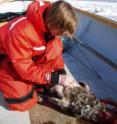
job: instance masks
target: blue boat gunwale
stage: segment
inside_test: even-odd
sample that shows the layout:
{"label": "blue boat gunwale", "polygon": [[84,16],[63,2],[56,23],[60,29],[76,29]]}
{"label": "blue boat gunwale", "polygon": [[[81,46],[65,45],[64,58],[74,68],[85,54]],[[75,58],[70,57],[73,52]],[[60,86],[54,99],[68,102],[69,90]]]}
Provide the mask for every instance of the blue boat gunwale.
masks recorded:
{"label": "blue boat gunwale", "polygon": [[98,21],[99,21],[112,27],[113,28],[117,28],[117,22],[102,16],[98,15],[94,13],[93,13],[83,10],[76,8],[74,9],[80,13],[85,14],[85,15],[97,20]]}

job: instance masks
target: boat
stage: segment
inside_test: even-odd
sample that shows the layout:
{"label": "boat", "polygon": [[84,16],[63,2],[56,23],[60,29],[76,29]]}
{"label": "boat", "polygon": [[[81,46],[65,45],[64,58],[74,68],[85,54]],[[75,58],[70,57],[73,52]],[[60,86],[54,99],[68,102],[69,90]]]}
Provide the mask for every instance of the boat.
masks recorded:
{"label": "boat", "polygon": [[[117,94],[117,40],[117,22],[101,16],[99,15],[75,8],[77,16],[78,16],[78,24],[77,29],[74,35],[73,39],[65,38],[67,37],[62,37],[62,39],[64,46],[64,51],[63,55],[65,62],[65,67],[67,71],[68,74],[71,75],[74,80],[79,81],[84,81],[88,83],[92,92],[100,99],[105,98],[111,98],[117,101],[116,92]],[[31,123],[32,124],[39,122],[43,124],[44,122],[60,124],[61,123],[63,124],[68,123],[72,124],[74,121],[74,123],[78,123],[78,120],[72,117],[63,115],[62,113],[59,113],[54,110],[50,108],[39,105],[37,105],[30,111],[30,115]],[[79,124],[81,124],[85,122],[80,121]],[[85,123],[89,123],[90,122],[86,122]],[[41,118],[38,117],[41,116]],[[54,116],[55,118],[52,117]],[[21,123],[24,124],[26,123]]]}

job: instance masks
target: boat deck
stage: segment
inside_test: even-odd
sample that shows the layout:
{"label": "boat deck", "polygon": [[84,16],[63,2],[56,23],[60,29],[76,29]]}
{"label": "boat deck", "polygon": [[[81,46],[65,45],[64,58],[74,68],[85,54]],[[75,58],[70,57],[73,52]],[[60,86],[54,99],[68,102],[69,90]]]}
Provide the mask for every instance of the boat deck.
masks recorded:
{"label": "boat deck", "polygon": [[116,94],[117,92],[117,70],[111,67],[106,63],[96,56],[89,51],[88,50],[77,43],[74,43],[69,40],[70,41],[66,40],[68,41],[65,41],[65,48],[64,57],[66,66],[69,72],[75,79],[79,81],[80,80],[86,81],[89,85],[91,89],[91,91],[95,93],[98,98],[105,98],[110,97],[116,100],[117,100]]}

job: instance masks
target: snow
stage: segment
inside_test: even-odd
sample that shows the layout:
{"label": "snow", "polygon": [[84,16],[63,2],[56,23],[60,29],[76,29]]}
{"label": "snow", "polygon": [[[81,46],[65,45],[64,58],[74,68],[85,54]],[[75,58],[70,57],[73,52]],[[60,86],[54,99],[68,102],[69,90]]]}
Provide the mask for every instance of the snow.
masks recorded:
{"label": "snow", "polygon": [[[95,0],[64,0],[66,1],[73,5],[76,8],[87,11],[91,13],[94,13],[101,16],[105,17],[114,21],[117,21],[117,0],[106,0],[106,2],[103,0],[97,0],[99,1]],[[26,10],[28,5],[33,1],[14,1],[16,2],[11,2],[0,4],[0,13],[13,12],[21,12]],[[49,1],[54,2],[58,0],[46,0]],[[20,4],[20,8],[19,6]]]}
{"label": "snow", "polygon": [[[65,0],[74,6],[76,8],[87,11],[91,13],[94,13],[101,16],[105,17],[114,21],[117,21],[117,0]],[[58,0],[48,0],[54,2]]]}
{"label": "snow", "polygon": [[[21,12],[26,10],[28,6],[32,1],[16,1],[14,2],[8,2],[7,4],[7,2],[0,4],[0,13],[13,12]],[[20,4],[20,8],[19,6]]]}

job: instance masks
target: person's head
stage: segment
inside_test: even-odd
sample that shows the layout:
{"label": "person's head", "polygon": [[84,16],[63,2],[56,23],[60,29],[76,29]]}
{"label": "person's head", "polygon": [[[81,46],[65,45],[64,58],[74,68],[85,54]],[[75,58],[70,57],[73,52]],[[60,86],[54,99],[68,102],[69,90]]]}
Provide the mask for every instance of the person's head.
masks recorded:
{"label": "person's head", "polygon": [[76,29],[77,25],[77,18],[73,7],[68,3],[64,1],[60,0],[58,1],[57,1],[51,5],[52,6],[48,9],[47,14],[45,18],[45,22],[47,27],[48,28],[50,33],[53,35],[66,35],[70,37],[72,37],[72,36]]}

